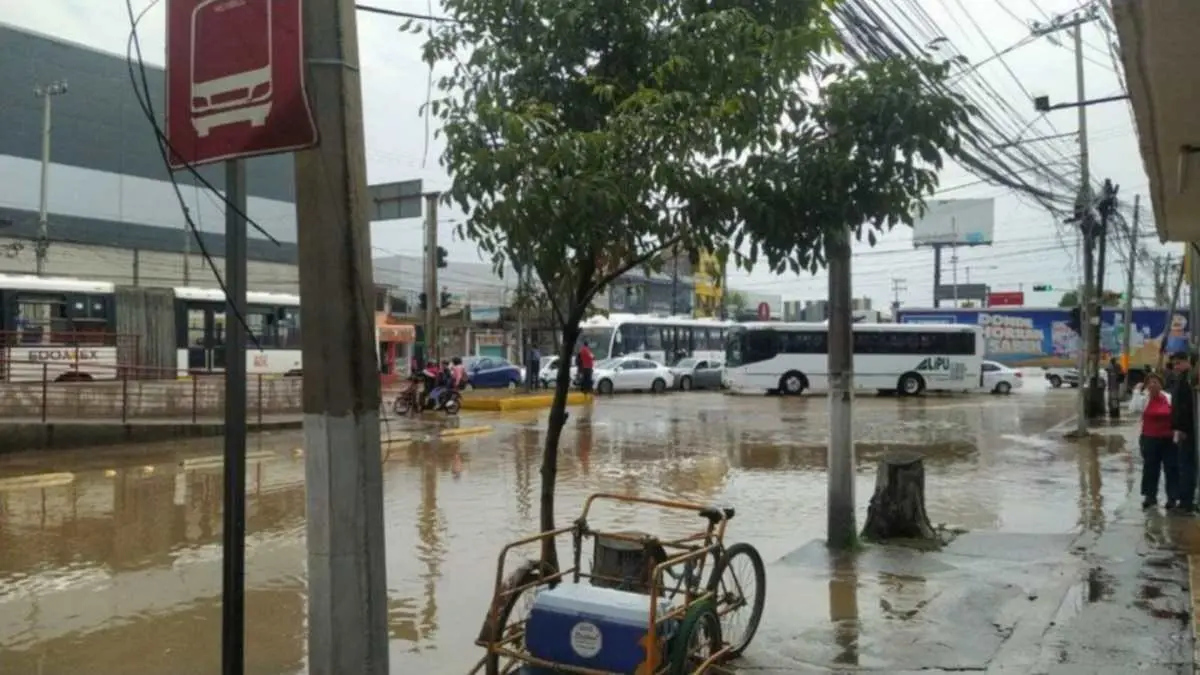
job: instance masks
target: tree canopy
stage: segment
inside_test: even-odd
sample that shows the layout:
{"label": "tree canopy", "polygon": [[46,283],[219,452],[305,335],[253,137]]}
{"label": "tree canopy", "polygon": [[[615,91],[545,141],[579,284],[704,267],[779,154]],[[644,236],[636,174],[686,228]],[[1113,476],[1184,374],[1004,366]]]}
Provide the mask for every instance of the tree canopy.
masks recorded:
{"label": "tree canopy", "polygon": [[[761,261],[775,271],[820,268],[826,234],[850,229],[874,242],[874,231],[908,222],[935,185],[944,153],[958,150],[958,132],[971,112],[962,99],[942,86],[954,63],[917,59],[888,61],[851,68],[834,65],[837,40],[830,12],[833,0],[443,0],[448,20],[431,29],[424,58],[450,67],[429,110],[437,119],[446,144],[441,159],[453,182],[445,197],[467,214],[460,229],[501,267],[506,261],[540,279],[564,333],[563,355],[569,358],[586,307],[606,285],[633,267],[652,265],[669,248],[710,251],[747,269]],[[567,370],[561,369],[543,463],[543,529],[553,526],[545,502],[551,500],[558,434],[565,420]]]}
{"label": "tree canopy", "polygon": [[[1123,295],[1115,291],[1105,290],[1101,295],[1101,302],[1102,306],[1113,307],[1121,305],[1123,300]],[[1073,290],[1064,292],[1058,304],[1059,307],[1065,307],[1067,308],[1079,306],[1078,292]]]}

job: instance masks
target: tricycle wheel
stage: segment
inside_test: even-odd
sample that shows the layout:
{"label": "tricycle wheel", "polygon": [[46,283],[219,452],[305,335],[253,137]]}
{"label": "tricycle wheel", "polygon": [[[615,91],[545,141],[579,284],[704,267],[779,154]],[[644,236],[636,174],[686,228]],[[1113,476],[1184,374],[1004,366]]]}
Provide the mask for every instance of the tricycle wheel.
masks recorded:
{"label": "tricycle wheel", "polygon": [[[520,629],[519,624],[527,620],[534,596],[541,587],[539,582],[553,575],[556,571],[543,561],[528,561],[513,572],[501,585],[501,594],[494,598],[479,634],[478,642],[487,645],[489,650],[484,660],[484,675],[503,675],[512,671],[511,659],[502,659],[501,655],[493,652],[491,646],[511,636]],[[522,591],[510,594],[506,591],[525,587]]]}
{"label": "tricycle wheel", "polygon": [[720,650],[723,644],[720,621],[713,602],[708,598],[694,604],[686,613],[677,633],[672,640],[669,652],[670,660],[668,666],[670,675],[689,675],[704,662]]}
{"label": "tricycle wheel", "polygon": [[751,545],[741,541],[726,548],[714,567],[707,589],[713,593],[717,613],[720,618],[722,634],[730,647],[723,660],[731,659],[743,653],[753,639],[760,623],[765,604],[765,567],[760,553]]}

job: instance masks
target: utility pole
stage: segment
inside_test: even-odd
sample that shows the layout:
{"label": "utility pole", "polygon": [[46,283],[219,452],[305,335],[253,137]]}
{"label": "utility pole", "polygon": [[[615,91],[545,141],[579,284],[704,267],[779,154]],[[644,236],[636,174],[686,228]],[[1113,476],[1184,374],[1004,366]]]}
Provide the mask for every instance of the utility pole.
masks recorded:
{"label": "utility pole", "polygon": [[438,245],[438,236],[437,217],[439,193],[433,192],[425,195],[425,292],[427,299],[425,313],[425,339],[426,361],[435,361],[440,355],[440,346],[438,320],[440,316],[440,302],[441,298],[438,287],[437,255]]}
{"label": "utility pole", "polygon": [[677,316],[678,311],[677,302],[679,287],[679,265],[678,250],[674,250],[672,257],[673,264],[672,275],[671,306],[671,317]]}
{"label": "utility pole", "polygon": [[934,275],[933,280],[933,308],[940,308],[940,295],[942,268],[942,244],[934,243],[932,245],[934,256],[934,260],[933,271]]}
{"label": "utility pole", "polygon": [[1133,206],[1133,215],[1128,234],[1129,236],[1130,254],[1127,270],[1127,279],[1123,321],[1122,344],[1123,368],[1127,372],[1122,382],[1122,396],[1129,393],[1129,372],[1132,366],[1131,353],[1131,336],[1133,328],[1133,300],[1135,292],[1135,269],[1138,246],[1138,238],[1140,195],[1135,195]]}
{"label": "utility pole", "polygon": [[892,305],[893,315],[893,321],[895,317],[901,305],[900,295],[907,291],[906,280],[902,278],[894,278],[891,279],[893,295],[894,297]]}
{"label": "utility pole", "polygon": [[855,462],[853,428],[854,377],[853,372],[853,332],[851,250],[849,228],[843,226],[827,237],[827,255],[829,283],[828,355],[830,428],[828,455],[827,522],[827,545],[834,550],[846,550],[856,542],[855,486]]}
{"label": "utility pole", "polygon": [[1156,366],[1156,372],[1162,373],[1167,347],[1167,342],[1170,335],[1176,309],[1178,308],[1181,291],[1187,267],[1181,262],[1179,265],[1179,269],[1172,293],[1163,332],[1160,338],[1160,349]]}
{"label": "utility pole", "polygon": [[1094,235],[1090,213],[1091,199],[1088,135],[1086,108],[1086,92],[1083,57],[1082,25],[1095,19],[1099,14],[1094,6],[1088,13],[1080,12],[1071,17],[1057,16],[1047,25],[1035,23],[1032,30],[1033,36],[1047,36],[1062,30],[1072,29],[1074,43],[1077,97],[1078,133],[1080,148],[1080,186],[1076,204],[1076,211],[1082,231],[1083,265],[1083,285],[1079,298],[1081,309],[1081,357],[1079,398],[1077,404],[1077,435],[1088,434],[1088,404],[1091,389],[1098,385],[1096,371],[1089,372],[1091,366],[1098,361],[1098,354],[1089,354],[1093,347],[1092,333],[1099,331],[1099,299],[1093,284],[1093,270]]}
{"label": "utility pole", "polygon": [[44,276],[49,244],[48,235],[48,190],[52,127],[52,98],[58,95],[67,94],[68,84],[64,79],[47,85],[37,85],[34,90],[35,95],[43,100],[43,119],[38,231],[35,247],[36,261],[36,275]]}
{"label": "utility pole", "polygon": [[388,675],[389,667],[387,603],[380,425],[381,396],[374,322],[374,288],[370,259],[370,237],[356,20],[354,0],[307,0],[302,7],[306,86],[320,137],[319,147],[295,153],[300,286],[305,326],[302,343],[307,530],[308,612],[308,673],[312,675]]}

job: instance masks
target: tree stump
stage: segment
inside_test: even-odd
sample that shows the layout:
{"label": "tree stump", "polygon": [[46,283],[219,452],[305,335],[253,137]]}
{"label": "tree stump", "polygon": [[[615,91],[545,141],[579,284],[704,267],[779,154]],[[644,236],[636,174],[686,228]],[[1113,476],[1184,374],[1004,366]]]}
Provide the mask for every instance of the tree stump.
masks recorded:
{"label": "tree stump", "polygon": [[937,535],[929,520],[925,506],[925,477],[923,460],[920,456],[908,454],[888,454],[879,464],[874,493],[870,501],[866,522],[861,535],[864,540],[883,541],[893,539],[938,540]]}

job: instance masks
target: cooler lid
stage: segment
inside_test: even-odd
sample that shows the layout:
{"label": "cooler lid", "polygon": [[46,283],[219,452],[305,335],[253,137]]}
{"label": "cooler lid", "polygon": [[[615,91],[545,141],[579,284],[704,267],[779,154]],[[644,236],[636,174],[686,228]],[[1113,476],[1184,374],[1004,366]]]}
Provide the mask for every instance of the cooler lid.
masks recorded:
{"label": "cooler lid", "polygon": [[[565,583],[537,594],[533,609],[561,614],[569,614],[608,618],[625,624],[647,626],[649,619],[651,598],[647,595],[613,589],[596,587],[586,584]],[[659,599],[658,617],[670,611],[671,603],[664,599]]]}

